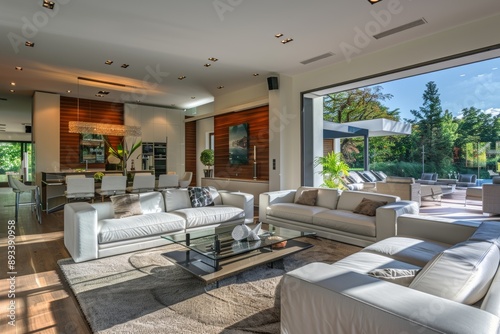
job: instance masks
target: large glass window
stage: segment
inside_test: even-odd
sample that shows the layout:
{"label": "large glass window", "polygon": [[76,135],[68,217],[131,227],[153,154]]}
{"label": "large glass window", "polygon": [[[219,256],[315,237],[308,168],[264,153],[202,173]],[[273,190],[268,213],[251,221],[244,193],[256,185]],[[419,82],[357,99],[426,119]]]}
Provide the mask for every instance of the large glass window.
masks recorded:
{"label": "large glass window", "polygon": [[[478,179],[487,179],[499,172],[500,160],[499,144],[500,140],[500,61],[498,49],[481,54],[475,54],[398,72],[365,79],[315,91],[311,95],[324,97],[323,117],[327,122],[346,123],[382,118],[403,122],[411,125],[412,135],[386,136],[369,135],[369,152],[366,158],[370,163],[370,169],[380,169],[391,175],[419,177],[423,171],[438,173],[440,178],[447,178],[461,174],[477,173]],[[342,152],[351,169],[363,169],[364,142],[362,137],[347,138],[339,137],[337,146],[329,139],[324,141],[324,154],[333,150]],[[310,169],[304,171],[304,176],[314,172]]]}
{"label": "large glass window", "polygon": [[25,181],[33,181],[33,155],[32,144],[29,142],[0,142],[0,183],[7,183],[7,175],[14,175]]}

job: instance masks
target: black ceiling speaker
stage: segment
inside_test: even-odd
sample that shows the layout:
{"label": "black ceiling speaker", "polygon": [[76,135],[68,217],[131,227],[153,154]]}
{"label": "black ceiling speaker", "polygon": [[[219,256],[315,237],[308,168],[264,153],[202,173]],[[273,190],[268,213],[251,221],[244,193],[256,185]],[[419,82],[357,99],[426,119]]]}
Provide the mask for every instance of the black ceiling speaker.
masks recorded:
{"label": "black ceiling speaker", "polygon": [[32,128],[31,125],[25,125],[25,133],[30,133],[32,132]]}
{"label": "black ceiling speaker", "polygon": [[275,90],[279,89],[278,82],[278,77],[268,77],[267,79],[268,85],[268,89],[271,90]]}

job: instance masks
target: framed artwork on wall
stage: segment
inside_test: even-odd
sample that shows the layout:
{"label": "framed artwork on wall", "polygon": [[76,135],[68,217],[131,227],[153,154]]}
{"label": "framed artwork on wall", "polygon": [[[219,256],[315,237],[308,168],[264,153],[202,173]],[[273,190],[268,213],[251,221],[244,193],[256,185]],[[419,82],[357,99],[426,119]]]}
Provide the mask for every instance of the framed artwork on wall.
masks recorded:
{"label": "framed artwork on wall", "polygon": [[244,164],[248,164],[248,160],[249,128],[248,122],[243,124],[235,125],[229,127],[229,163],[232,165]]}

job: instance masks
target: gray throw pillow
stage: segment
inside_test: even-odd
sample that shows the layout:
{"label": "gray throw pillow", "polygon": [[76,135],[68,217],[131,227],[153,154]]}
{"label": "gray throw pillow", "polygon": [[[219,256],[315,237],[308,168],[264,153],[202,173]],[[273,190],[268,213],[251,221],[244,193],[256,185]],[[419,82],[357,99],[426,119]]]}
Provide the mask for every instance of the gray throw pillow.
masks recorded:
{"label": "gray throw pillow", "polygon": [[310,190],[304,190],[299,197],[295,203],[298,204],[308,205],[311,206],[315,206],[317,200],[318,190],[316,189],[312,189]]}
{"label": "gray throw pillow", "polygon": [[213,198],[210,191],[209,187],[188,187],[188,192],[190,199],[192,208],[193,207],[198,207],[213,206],[214,204]]}
{"label": "gray throw pillow", "polygon": [[135,215],[139,215],[143,214],[142,209],[140,203],[139,194],[124,194],[122,195],[118,195],[110,197],[113,207],[114,213],[114,218],[122,218],[131,216]]}
{"label": "gray throw pillow", "polygon": [[391,282],[397,284],[405,286],[409,286],[417,274],[421,269],[410,269],[388,268],[383,268],[381,269],[375,269],[369,272],[368,271],[368,275],[373,277]]}

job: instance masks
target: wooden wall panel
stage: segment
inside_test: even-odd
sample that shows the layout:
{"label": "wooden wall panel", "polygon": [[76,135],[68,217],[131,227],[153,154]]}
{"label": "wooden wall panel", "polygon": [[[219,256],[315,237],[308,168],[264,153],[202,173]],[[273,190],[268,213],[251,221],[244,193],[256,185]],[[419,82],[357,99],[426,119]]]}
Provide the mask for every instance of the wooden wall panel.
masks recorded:
{"label": "wooden wall panel", "polygon": [[190,185],[196,186],[197,175],[196,170],[197,159],[196,150],[196,122],[189,122],[185,124],[185,171],[189,171],[193,172],[193,177]]}
{"label": "wooden wall panel", "polygon": [[[75,168],[79,168],[86,167],[79,160],[79,146],[80,134],[68,133],[68,121],[83,121],[104,123],[111,124],[124,124],[124,105],[121,103],[117,103],[65,97],[61,97],[60,102],[60,169]],[[109,140],[112,146],[116,148],[121,141],[122,137],[109,136]],[[89,168],[100,168],[105,169],[105,164],[89,164]]]}
{"label": "wooden wall panel", "polygon": [[334,150],[334,139],[323,139],[323,156],[325,156],[331,152],[335,151]]}
{"label": "wooden wall panel", "polygon": [[[215,151],[215,162],[214,169],[216,177],[251,179],[253,178],[253,147],[257,146],[257,178],[260,180],[269,180],[269,106],[260,107],[235,113],[230,113],[214,117]],[[229,165],[229,127],[244,123],[249,123],[249,163],[246,165]]]}

